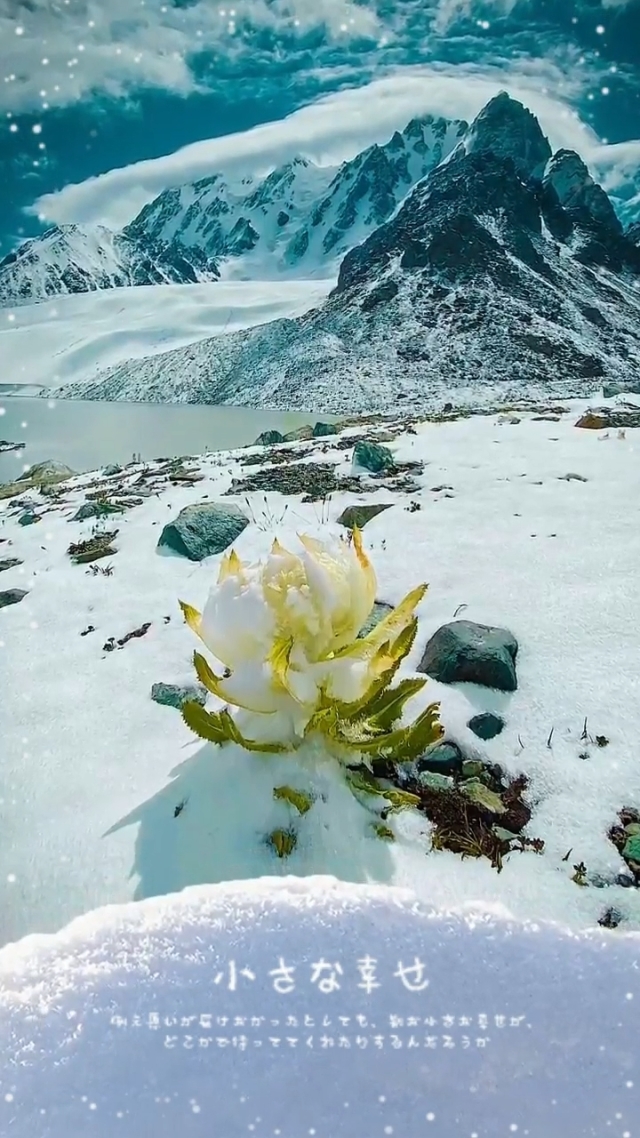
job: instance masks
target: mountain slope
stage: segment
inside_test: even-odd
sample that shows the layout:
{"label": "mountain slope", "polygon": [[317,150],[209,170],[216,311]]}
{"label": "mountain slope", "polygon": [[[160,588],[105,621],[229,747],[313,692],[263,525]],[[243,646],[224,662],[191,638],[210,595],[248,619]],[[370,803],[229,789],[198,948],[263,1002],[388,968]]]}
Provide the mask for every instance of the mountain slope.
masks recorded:
{"label": "mountain slope", "polygon": [[534,116],[504,93],[488,103],[451,155],[415,187],[395,214],[342,260],[337,287],[322,307],[295,320],[284,320],[141,361],[109,370],[88,385],[61,391],[93,398],[232,403],[341,412],[394,409],[404,399],[425,407],[465,388],[476,401],[500,388],[502,396],[588,394],[605,379],[623,380],[640,375],[640,250],[623,230],[603,191],[593,183],[578,155],[563,150],[554,156]]}
{"label": "mountain slope", "polygon": [[0,262],[0,305],[6,306],[42,300],[55,295],[84,292],[133,285],[185,283],[215,279],[218,275],[217,266],[204,255],[195,249],[187,259],[182,248],[168,242],[159,245],[151,241],[141,242],[124,234],[114,233],[103,225],[87,231],[73,225],[54,226],[40,237],[27,241]]}

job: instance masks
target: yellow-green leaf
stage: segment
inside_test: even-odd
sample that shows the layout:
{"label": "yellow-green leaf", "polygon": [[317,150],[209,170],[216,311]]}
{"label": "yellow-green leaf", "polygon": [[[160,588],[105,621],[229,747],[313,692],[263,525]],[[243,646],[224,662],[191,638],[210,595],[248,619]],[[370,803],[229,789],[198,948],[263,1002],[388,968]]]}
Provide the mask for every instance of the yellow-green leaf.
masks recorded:
{"label": "yellow-green leaf", "polygon": [[379,796],[383,795],[383,790],[379,785],[373,776],[361,770],[355,770],[349,769],[346,773],[347,782],[353,790],[357,791],[364,794]]}
{"label": "yellow-green leaf", "polygon": [[228,737],[239,746],[248,751],[258,753],[276,754],[285,752],[290,749],[287,745],[280,743],[275,743],[261,742],[247,739],[241,732],[233,719],[227,710],[223,709],[219,714],[220,722]]}
{"label": "yellow-green leaf", "polygon": [[183,720],[197,736],[207,741],[221,745],[229,740],[229,735],[222,722],[219,714],[207,712],[197,701],[187,701],[182,705],[181,712]]}
{"label": "yellow-green leaf", "polygon": [[311,808],[313,801],[309,795],[285,785],[274,788],[273,794],[275,799],[280,800],[284,800],[294,807],[302,816]]}
{"label": "yellow-green leaf", "polygon": [[414,759],[423,753],[430,746],[443,736],[444,730],[439,720],[440,703],[432,703],[426,708],[406,730],[403,739],[397,747],[396,754],[398,758],[409,759]]}
{"label": "yellow-green leaf", "polygon": [[219,695],[219,688],[222,678],[217,676],[212,670],[204,657],[195,650],[193,659],[195,670],[199,680],[212,694]]}
{"label": "yellow-green leaf", "polygon": [[401,718],[406,702],[416,694],[421,691],[427,682],[426,676],[422,678],[408,678],[402,681],[394,688],[390,688],[381,692],[367,705],[366,712],[382,729],[389,731],[397,721]]}
{"label": "yellow-green leaf", "polygon": [[414,611],[426,593],[428,586],[424,583],[413,590],[385,617],[363,638],[358,639],[336,654],[336,658],[344,656],[367,659],[386,641],[391,641],[398,638],[405,628],[415,620]]}
{"label": "yellow-green leaf", "polygon": [[201,613],[192,606],[185,602],[179,600],[179,604],[185,619],[185,621],[192,631],[199,637],[201,637],[200,627],[201,619]]}
{"label": "yellow-green leaf", "polygon": [[276,638],[268,657],[268,661],[271,666],[276,681],[283,690],[291,694],[287,679],[287,673],[289,668],[290,656],[293,644],[292,638]]}
{"label": "yellow-green leaf", "polygon": [[272,832],[267,839],[279,858],[284,858],[290,855],[294,849],[297,843],[297,838],[295,833],[290,830],[283,830],[279,829]]}
{"label": "yellow-green leaf", "polygon": [[406,792],[395,789],[383,791],[383,797],[390,802],[393,811],[416,807],[420,802],[419,796]]}
{"label": "yellow-green leaf", "polygon": [[374,823],[373,828],[376,834],[380,839],[388,841],[395,841],[395,834],[391,828],[382,823]]}

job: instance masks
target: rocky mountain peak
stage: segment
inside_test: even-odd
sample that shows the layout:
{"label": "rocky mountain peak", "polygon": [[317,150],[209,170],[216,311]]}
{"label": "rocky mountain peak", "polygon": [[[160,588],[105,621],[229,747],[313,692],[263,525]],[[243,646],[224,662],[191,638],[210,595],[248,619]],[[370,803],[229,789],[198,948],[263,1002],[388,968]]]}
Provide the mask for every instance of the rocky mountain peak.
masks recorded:
{"label": "rocky mountain peak", "polygon": [[585,225],[603,226],[619,235],[623,232],[622,226],[606,193],[593,179],[585,163],[577,153],[571,150],[561,149],[554,154],[547,165],[543,181],[545,187],[552,186],[562,207],[572,220]]}
{"label": "rocky mountain peak", "polygon": [[511,159],[523,180],[540,177],[552,155],[551,147],[536,118],[523,104],[509,96],[507,92],[501,92],[487,103],[471,125],[461,144],[467,154],[474,152],[490,152],[499,157]]}

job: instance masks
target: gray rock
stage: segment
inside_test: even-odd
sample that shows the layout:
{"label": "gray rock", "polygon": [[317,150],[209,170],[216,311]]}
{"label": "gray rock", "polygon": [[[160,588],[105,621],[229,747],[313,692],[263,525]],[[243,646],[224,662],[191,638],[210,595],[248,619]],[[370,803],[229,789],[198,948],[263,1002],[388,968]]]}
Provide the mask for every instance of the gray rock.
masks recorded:
{"label": "gray rock", "polygon": [[516,639],[508,630],[474,623],[470,621],[460,620],[443,625],[429,640],[417,670],[443,683],[468,682],[503,691],[515,691],[517,687],[515,662],[518,646]]}
{"label": "gray rock", "polygon": [[420,774],[425,771],[444,775],[461,774],[463,766],[463,757],[461,751],[454,743],[442,742],[429,750],[416,761],[416,769]]}
{"label": "gray rock", "polygon": [[508,812],[506,807],[497,793],[490,789],[478,779],[472,779],[460,784],[460,791],[475,805],[493,814],[500,815]]}
{"label": "gray rock", "polygon": [[105,477],[114,476],[118,474],[122,473],[122,467],[116,464],[112,464],[105,467],[102,472]]}
{"label": "gray rock", "polygon": [[122,507],[110,502],[96,500],[98,501],[87,501],[81,505],[74,516],[69,520],[74,521],[81,521],[93,518],[99,518],[107,516],[111,514],[122,512]]}
{"label": "gray rock", "polygon": [[151,691],[151,699],[160,705],[169,706],[180,709],[186,701],[195,701],[204,706],[208,694],[206,688],[201,684],[185,685],[168,684],[160,682],[153,685]]}
{"label": "gray rock", "polygon": [[10,559],[0,560],[0,573],[23,564],[22,560],[15,558],[8,558]]}
{"label": "gray rock", "polygon": [[612,381],[614,382],[604,383],[602,391],[604,398],[610,398],[622,394],[640,394],[640,382],[631,379],[623,383]]}
{"label": "gray rock", "polygon": [[261,433],[252,445],[255,446],[268,446],[280,444],[285,441],[285,436],[280,432],[276,430],[268,430]]}
{"label": "gray rock", "polygon": [[480,778],[483,774],[485,769],[483,763],[478,760],[464,760],[462,766],[462,774],[463,778],[472,779]]}
{"label": "gray rock", "polygon": [[378,504],[357,504],[346,507],[338,519],[338,523],[350,529],[356,527],[360,529],[364,528],[368,521],[393,506],[393,503],[382,503]]}
{"label": "gray rock", "polygon": [[46,460],[32,466],[20,476],[16,481],[21,482],[27,482],[33,484],[49,484],[59,482],[75,476],[76,472],[64,464],[53,460]]}
{"label": "gray rock", "polygon": [[365,623],[359,633],[357,638],[362,638],[372,631],[388,613],[392,611],[394,606],[382,601],[375,601],[372,609]]}
{"label": "gray rock", "polygon": [[503,731],[505,724],[501,717],[489,712],[484,712],[476,715],[468,722],[468,726],[473,733],[482,740],[489,740],[497,736]]}
{"label": "gray rock", "polygon": [[388,448],[377,443],[365,440],[360,440],[355,445],[353,455],[353,468],[360,468],[373,473],[379,473],[395,468],[395,463],[392,453]]}
{"label": "gray rock", "polygon": [[502,842],[510,842],[514,840],[518,840],[518,835],[498,825],[493,825],[491,828],[495,836]]}
{"label": "gray rock", "polygon": [[0,609],[12,605],[19,603],[27,596],[27,591],[19,589],[12,589],[4,591],[0,591]]}
{"label": "gray rock", "polygon": [[284,442],[309,441],[313,438],[313,428],[309,425],[304,425],[284,435]]}
{"label": "gray rock", "polygon": [[40,516],[30,510],[26,510],[18,519],[18,524],[24,527],[37,523],[41,520]]}
{"label": "gray rock", "polygon": [[237,539],[250,522],[245,514],[234,504],[208,503],[200,503],[186,506],[175,519],[164,527],[158,542],[158,547],[167,547],[193,561],[200,561],[210,556],[223,552]]}
{"label": "gray rock", "polygon": [[640,834],[634,834],[629,836],[622,851],[622,856],[628,861],[640,864]]}
{"label": "gray rock", "polygon": [[312,437],[315,438],[330,436],[338,433],[336,425],[318,421],[313,428]]}
{"label": "gray rock", "polygon": [[450,776],[429,771],[423,771],[418,774],[417,781],[420,786],[426,789],[441,791],[451,790],[455,785],[455,780]]}

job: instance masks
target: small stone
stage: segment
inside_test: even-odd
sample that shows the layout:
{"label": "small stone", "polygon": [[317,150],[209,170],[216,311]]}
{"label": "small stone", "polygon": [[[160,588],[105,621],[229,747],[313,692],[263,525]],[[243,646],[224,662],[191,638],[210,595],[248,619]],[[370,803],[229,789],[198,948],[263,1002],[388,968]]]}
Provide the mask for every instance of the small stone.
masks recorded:
{"label": "small stone", "polygon": [[368,504],[347,506],[338,519],[338,523],[352,530],[355,526],[359,529],[363,529],[367,522],[393,506],[393,503],[389,503],[381,504]]}
{"label": "small stone", "polygon": [[515,663],[518,647],[517,641],[508,630],[478,624],[460,619],[441,626],[429,640],[417,670],[443,683],[469,682],[503,691],[515,691],[517,687]]}
{"label": "small stone", "polygon": [[185,702],[195,701],[204,706],[207,699],[207,689],[198,684],[181,686],[173,684],[160,683],[153,684],[151,691],[151,697],[153,701],[161,705],[169,706],[180,709]]}
{"label": "small stone", "polygon": [[41,520],[40,516],[31,511],[27,511],[18,518],[18,524],[24,527],[37,523]]}
{"label": "small stone", "polygon": [[315,438],[330,436],[338,433],[336,425],[319,421],[313,426],[312,436]]}
{"label": "small stone", "polygon": [[469,729],[479,738],[486,741],[495,737],[503,731],[505,724],[501,717],[489,712],[485,712],[475,715],[468,723]]}
{"label": "small stone", "polygon": [[0,609],[12,605],[20,603],[28,594],[28,591],[17,589],[12,589],[0,592]]}
{"label": "small stone", "polygon": [[500,796],[495,792],[490,789],[482,782],[478,779],[472,779],[468,781],[460,784],[460,790],[472,803],[489,812],[495,814],[503,814],[508,812]]}
{"label": "small stone", "polygon": [[577,473],[569,473],[558,477],[558,480],[573,481],[579,481],[585,483],[589,480],[585,477]]}
{"label": "small stone", "polygon": [[621,913],[613,907],[609,907],[598,920],[598,925],[605,928],[612,929],[617,928],[623,919]]}
{"label": "small stone", "polygon": [[5,560],[0,560],[0,572],[6,571],[10,569],[18,566],[23,564],[22,560],[15,558],[10,558]]}
{"label": "small stone", "polygon": [[375,601],[370,614],[358,634],[358,638],[363,638],[369,634],[380,622],[387,615],[392,611],[394,606],[383,601]]}
{"label": "small stone", "polygon": [[430,749],[416,761],[416,768],[419,773],[426,771],[445,775],[461,773],[463,764],[462,754],[455,744],[447,742],[443,742]]}
{"label": "small stone", "polygon": [[396,468],[392,453],[388,448],[377,443],[364,440],[360,440],[355,444],[353,455],[353,469],[363,469],[372,473],[379,473]]}
{"label": "small stone", "polygon": [[444,791],[451,790],[455,785],[454,779],[450,776],[426,770],[419,773],[417,779],[419,785],[423,788],[438,791]]}
{"label": "small stone", "polygon": [[464,760],[462,767],[462,774],[463,778],[468,779],[480,778],[484,772],[484,765],[481,761],[475,760]]}
{"label": "small stone", "polygon": [[175,519],[164,527],[158,542],[158,547],[166,547],[193,561],[201,561],[208,557],[222,552],[234,543],[250,522],[245,514],[235,504],[205,503],[186,506]]}

